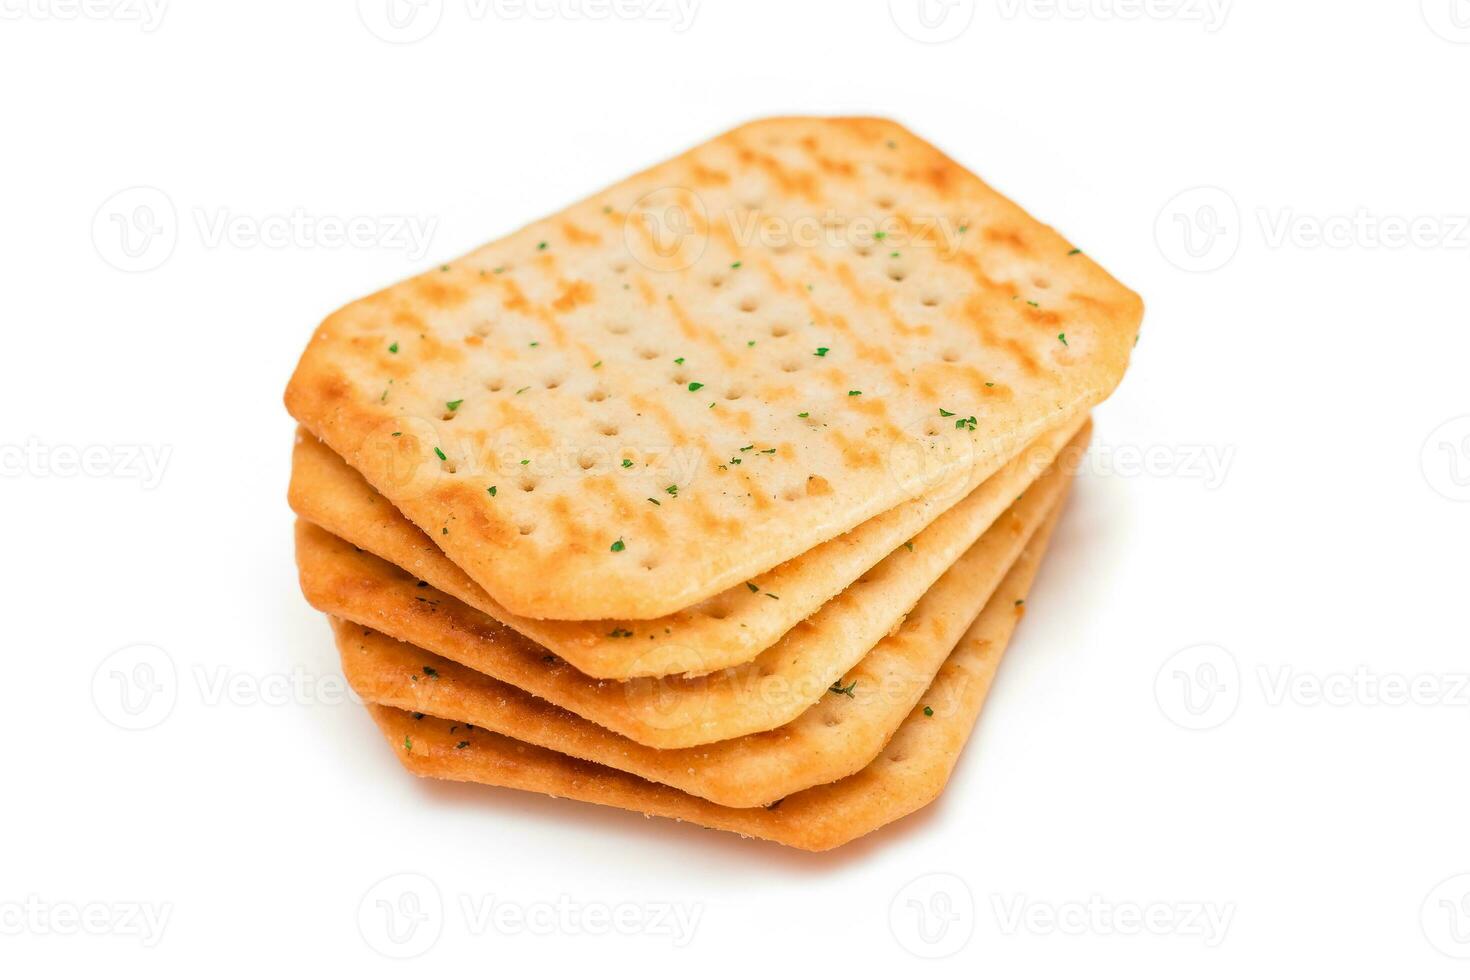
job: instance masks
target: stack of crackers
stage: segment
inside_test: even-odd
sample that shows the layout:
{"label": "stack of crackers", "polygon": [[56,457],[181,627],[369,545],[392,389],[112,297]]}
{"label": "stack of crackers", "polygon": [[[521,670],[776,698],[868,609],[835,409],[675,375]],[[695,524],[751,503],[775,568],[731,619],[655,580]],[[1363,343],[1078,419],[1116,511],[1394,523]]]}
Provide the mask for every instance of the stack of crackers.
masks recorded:
{"label": "stack of crackers", "polygon": [[317,329],[285,393],[298,429],[290,490],[301,585],[310,604],[328,615],[346,676],[403,766],[417,775],[509,787],[669,817],[816,851],[846,843],[925,805],[940,794],[974,725],[1089,437],[1089,411],[1119,383],[1141,321],[1141,301],[1068,242],[908,130],[881,119],[778,118],[745,125],[470,254],[338,310]]}

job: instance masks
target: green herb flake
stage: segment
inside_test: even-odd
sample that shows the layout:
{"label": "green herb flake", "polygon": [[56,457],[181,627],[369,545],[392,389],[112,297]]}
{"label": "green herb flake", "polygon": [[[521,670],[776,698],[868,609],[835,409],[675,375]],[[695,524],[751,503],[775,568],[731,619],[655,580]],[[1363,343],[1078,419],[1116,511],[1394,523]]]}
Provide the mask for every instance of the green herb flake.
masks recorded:
{"label": "green herb flake", "polygon": [[1058,338],[1064,346],[1069,346],[1066,336],[1065,332],[1058,334]]}
{"label": "green herb flake", "polygon": [[610,551],[616,553],[622,552],[625,550],[626,546],[623,540],[620,538],[611,544]]}
{"label": "green herb flake", "polygon": [[690,382],[687,387],[690,392],[696,392],[704,387],[704,383],[694,382]]}
{"label": "green herb flake", "polygon": [[616,628],[607,635],[611,638],[631,638],[634,634],[629,630],[622,628]]}
{"label": "green herb flake", "polygon": [[457,410],[463,403],[463,399],[458,399],[456,400],[446,402],[447,409],[452,412]]}
{"label": "green herb flake", "polygon": [[827,347],[818,347],[814,352],[814,356],[821,357],[825,357],[831,349]]}
{"label": "green herb flake", "polygon": [[753,593],[761,592],[759,586],[751,582],[747,582],[746,585],[749,590]]}
{"label": "green herb flake", "polygon": [[498,490],[497,486],[491,486],[486,489],[490,497],[494,497],[498,494]]}
{"label": "green herb flake", "polygon": [[399,350],[399,345],[396,341],[389,345],[388,350],[392,353],[396,354]]}
{"label": "green herb flake", "polygon": [[828,688],[829,692],[845,695],[851,698],[855,697],[854,692],[856,684],[856,679],[854,681],[845,686],[841,686],[839,682],[835,682]]}
{"label": "green herb flake", "polygon": [[456,749],[461,750],[469,746],[470,743],[467,741],[459,741],[456,745]]}
{"label": "green herb flake", "polygon": [[678,488],[676,484],[671,484],[665,488],[665,492],[670,496],[677,497],[678,492]]}
{"label": "green herb flake", "polygon": [[809,418],[810,412],[801,412],[803,413],[798,413],[797,417],[804,419]]}
{"label": "green herb flake", "polygon": [[682,357],[675,358],[673,362],[677,365],[681,365],[682,366],[685,362],[685,358],[681,356]]}
{"label": "green herb flake", "polygon": [[435,453],[441,461],[447,461],[447,457],[440,447],[435,446],[434,449]]}
{"label": "green herb flake", "polygon": [[737,260],[737,261],[731,263],[729,267],[733,270],[739,270],[742,266],[742,262]]}
{"label": "green herb flake", "polygon": [[847,394],[850,397],[859,396],[862,394],[862,390],[849,390]]}
{"label": "green herb flake", "polygon": [[1068,256],[1074,256],[1082,253],[1080,248],[1074,248],[1067,253]]}
{"label": "green herb flake", "polygon": [[952,417],[957,413],[950,412],[946,410],[941,407],[939,410],[939,416],[947,418]]}
{"label": "green herb flake", "polygon": [[412,752],[412,740],[410,736],[405,736],[404,741],[404,747],[405,751]]}
{"label": "green herb flake", "polygon": [[624,468],[629,468],[634,465],[631,459],[623,458],[620,465]]}
{"label": "green herb flake", "polygon": [[540,241],[537,246],[537,250],[545,250],[548,246],[549,243],[546,241]]}
{"label": "green herb flake", "polygon": [[911,540],[904,543],[904,547],[912,554],[914,550],[914,544],[912,540]]}
{"label": "green herb flake", "polygon": [[931,706],[926,705],[923,710],[924,715],[927,717],[933,717],[934,712]]}

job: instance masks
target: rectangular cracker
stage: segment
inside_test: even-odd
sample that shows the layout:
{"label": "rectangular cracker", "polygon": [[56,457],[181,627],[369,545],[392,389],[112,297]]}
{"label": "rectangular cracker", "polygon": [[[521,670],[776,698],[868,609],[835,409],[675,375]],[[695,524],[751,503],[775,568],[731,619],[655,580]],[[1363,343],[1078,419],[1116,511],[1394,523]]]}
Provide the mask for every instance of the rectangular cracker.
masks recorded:
{"label": "rectangular cracker", "polygon": [[[969,529],[952,529],[946,515],[915,537],[911,548],[901,548],[750,663],[695,678],[640,678],[625,682],[590,679],[501,623],[312,525],[298,521],[297,554],[303,592],[315,608],[420,647],[532,693],[644,745],[662,749],[685,748],[777,728],[803,713],[885,636],[973,542]],[[1068,474],[1059,462],[1050,467],[1014,506],[1037,522],[1064,488]]]}
{"label": "rectangular cracker", "polygon": [[364,627],[333,618],[334,632],[348,683],[366,701],[461,722],[577,758],[604,764],[730,807],[763,806],[805,788],[842,779],[870,763],[892,736],[1050,512],[1034,506],[1023,510],[1018,503],[925,594],[898,630],[878,643],[833,691],[790,723],[771,731],[684,749],[652,749],[614,733],[514,687]]}
{"label": "rectangular cracker", "polygon": [[993,472],[1042,433],[1106,397],[1121,379],[1141,316],[1141,300],[1070,244],[914,134],[885,119],[782,118],[749,123],[481,249],[336,311],[317,329],[286,390],[287,410],[383,493],[501,605],[519,616],[554,619],[648,619],[666,616],[749,580],[907,500]]}
{"label": "rectangular cracker", "polygon": [[[670,616],[654,620],[537,620],[511,614],[447,558],[434,540],[417,528],[326,445],[300,429],[293,450],[289,502],[298,516],[403,569],[539,643],[588,676],[621,680],[636,676],[697,675],[748,662],[943,513],[936,498],[927,495],[894,508],[760,576]],[[946,520],[967,520],[976,535],[1041,474],[1087,419],[1083,416],[1045,434],[957,503]]]}
{"label": "rectangular cracker", "polygon": [[732,809],[607,766],[579,760],[488,731],[467,732],[454,722],[371,704],[367,708],[400,761],[415,775],[519,789],[686,821],[811,851],[822,851],[840,846],[926,806],[942,792],[980,712],[1054,526],[1054,512],[944,664],[936,678],[877,759],[850,777],[795,793],[771,807]]}

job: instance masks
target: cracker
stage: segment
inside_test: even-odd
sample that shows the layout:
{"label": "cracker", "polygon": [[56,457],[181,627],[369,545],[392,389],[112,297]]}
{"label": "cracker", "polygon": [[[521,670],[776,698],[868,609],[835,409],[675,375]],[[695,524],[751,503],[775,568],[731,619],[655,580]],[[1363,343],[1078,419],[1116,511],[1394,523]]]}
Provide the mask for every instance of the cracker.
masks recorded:
{"label": "cracker", "polygon": [[618,735],[514,687],[374,631],[335,618],[332,622],[345,676],[357,694],[367,701],[465,723],[577,758],[601,763],[730,807],[761,806],[806,788],[844,778],[868,764],[882,750],[1049,513],[1062,505],[1055,495],[1039,492],[1014,507],[929,590],[895,633],[879,642],[833,692],[791,722],[775,730],[687,749],[655,750]]}
{"label": "cracker", "polygon": [[[289,501],[296,514],[354,545],[404,569],[537,642],[590,677],[618,679],[686,673],[696,675],[750,661],[891,552],[913,538],[942,511],[933,497],[910,500],[760,576],[675,614],[655,620],[537,620],[511,614],[448,559],[444,552],[329,448],[302,429],[294,445]],[[985,526],[1042,473],[1085,420],[1084,416],[1045,434],[962,499],[947,520],[956,521],[963,515],[977,529]]]}
{"label": "cracker", "polygon": [[[315,608],[405,641],[530,692],[642,744],[661,749],[684,748],[774,729],[792,720],[816,702],[887,634],[980,533],[972,528],[953,528],[945,516],[914,538],[912,549],[901,548],[750,663],[695,678],[644,678],[622,682],[591,679],[515,631],[407,573],[307,523],[297,521],[297,553],[303,592]],[[1054,463],[1020,503],[1036,507],[1061,492],[1067,473]]]}
{"label": "cracker", "polygon": [[784,118],[752,122],[457,260],[337,310],[317,329],[288,386],[285,404],[297,419],[366,477],[500,604],[520,616],[556,619],[648,619],[668,615],[745,582],[909,499],[992,473],[1024,446],[1108,395],[1122,376],[1141,316],[1140,299],[1058,235],[903,127],[881,119]]}
{"label": "cracker", "polygon": [[1012,633],[1056,518],[1055,511],[939,671],[934,681],[877,759],[850,777],[792,794],[770,807],[732,809],[613,768],[585,761],[487,731],[467,732],[454,722],[370,703],[369,711],[402,763],[415,775],[525,790],[695,823],[812,851],[824,851],[849,842],[926,806],[942,792],[976,721]]}

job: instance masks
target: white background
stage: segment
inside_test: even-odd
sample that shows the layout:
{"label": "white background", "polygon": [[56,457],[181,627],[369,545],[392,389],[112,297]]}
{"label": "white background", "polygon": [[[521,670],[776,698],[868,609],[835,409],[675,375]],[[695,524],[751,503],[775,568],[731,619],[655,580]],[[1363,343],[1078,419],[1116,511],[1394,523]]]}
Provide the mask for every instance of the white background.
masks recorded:
{"label": "white background", "polygon": [[[609,19],[432,0],[400,36],[383,27],[382,2],[171,2],[146,23],[112,0],[79,14],[63,0],[2,0],[0,222],[6,631],[4,806],[0,810],[0,971],[7,975],[398,974],[421,969],[462,976],[871,975],[1212,977],[1301,974],[1463,976],[1470,950],[1470,725],[1466,625],[1470,498],[1467,133],[1470,7],[1464,0],[1380,2],[1091,2],[933,1],[926,30],[913,0],[701,0],[687,24],[652,0]],[[340,689],[328,628],[297,593],[284,495],[292,427],[279,398],[308,332],[336,305],[458,254],[744,120],[772,113],[893,115],[1055,225],[1146,298],[1148,311],[1132,369],[1098,419],[1093,464],[1081,479],[980,726],[939,805],[825,857],[580,804],[415,783]],[[642,933],[599,935],[570,921],[514,935],[466,916],[464,901],[517,908],[632,909]],[[405,886],[422,898],[420,930],[396,947],[376,923]],[[151,667],[156,695],[142,715],[126,713],[115,681]],[[332,248],[309,230],[361,218],[374,240]],[[416,253],[391,231],[403,215],[433,227]],[[700,917],[691,937],[659,928],[668,907]],[[168,916],[161,934],[134,927],[138,909]],[[252,240],[295,214],[302,219],[283,241]],[[1127,928],[1130,911],[1154,915],[1159,934]],[[93,935],[67,927],[76,912],[97,916]],[[910,899],[930,910],[926,943]]]}

